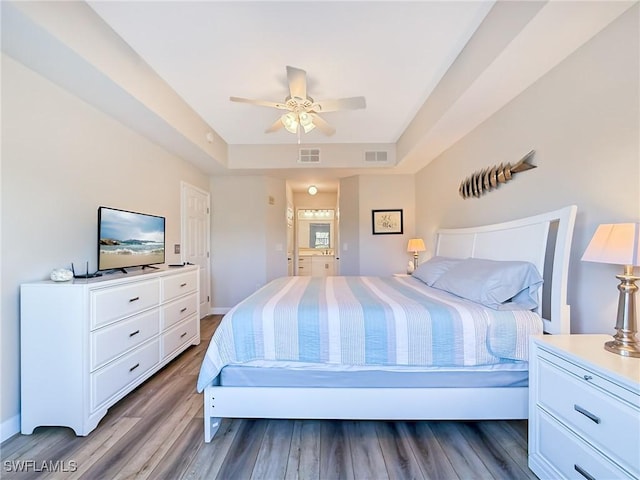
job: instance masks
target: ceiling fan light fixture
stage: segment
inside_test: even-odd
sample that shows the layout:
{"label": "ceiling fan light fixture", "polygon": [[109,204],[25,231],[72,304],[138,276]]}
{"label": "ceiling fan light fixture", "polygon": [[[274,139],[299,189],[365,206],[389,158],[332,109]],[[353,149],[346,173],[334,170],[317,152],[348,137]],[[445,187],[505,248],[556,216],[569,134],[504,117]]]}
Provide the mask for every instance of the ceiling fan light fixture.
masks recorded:
{"label": "ceiling fan light fixture", "polygon": [[298,116],[300,125],[302,126],[305,132],[306,133],[307,133],[314,129],[315,127],[312,116],[310,115],[306,112],[301,112]]}
{"label": "ceiling fan light fixture", "polygon": [[327,99],[316,102],[307,92],[307,80],[306,71],[290,66],[286,66],[287,79],[289,86],[289,94],[283,102],[279,102],[230,96],[230,101],[259,105],[287,111],[265,130],[265,134],[275,132],[284,127],[288,132],[296,134],[300,144],[302,132],[307,133],[316,128],[322,133],[328,136],[332,135],[337,131],[318,114],[322,112],[333,112],[343,110],[366,109],[366,102],[364,96],[333,99]]}
{"label": "ceiling fan light fixture", "polygon": [[282,123],[287,131],[291,133],[297,133],[298,125],[298,120],[296,114],[290,111],[289,113],[282,115],[281,119]]}

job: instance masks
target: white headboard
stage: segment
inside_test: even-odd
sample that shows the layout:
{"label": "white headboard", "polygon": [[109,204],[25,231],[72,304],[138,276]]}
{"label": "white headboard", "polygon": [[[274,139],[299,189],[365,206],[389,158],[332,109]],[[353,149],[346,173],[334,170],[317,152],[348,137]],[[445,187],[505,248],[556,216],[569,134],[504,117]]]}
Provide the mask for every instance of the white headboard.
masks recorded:
{"label": "white headboard", "polygon": [[498,224],[455,229],[441,229],[437,231],[435,255],[460,258],[470,257],[497,260],[518,260],[531,262],[536,266],[545,280],[541,294],[539,312],[543,316],[545,332],[555,334],[570,334],[570,308],[567,302],[567,286],[570,251],[577,207],[572,205],[554,211]]}

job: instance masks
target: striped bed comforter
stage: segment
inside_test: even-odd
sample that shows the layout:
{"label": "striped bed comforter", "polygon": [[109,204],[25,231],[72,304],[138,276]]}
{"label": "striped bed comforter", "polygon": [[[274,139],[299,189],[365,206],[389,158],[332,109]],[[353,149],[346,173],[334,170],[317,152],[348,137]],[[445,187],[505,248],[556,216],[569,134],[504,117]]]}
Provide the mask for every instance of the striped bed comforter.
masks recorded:
{"label": "striped bed comforter", "polygon": [[497,311],[431,287],[412,277],[285,277],[274,280],[241,302],[226,314],[211,341],[201,367],[197,384],[198,392],[213,381],[224,366],[258,360],[370,366],[474,366],[528,360],[528,336],[542,333],[542,320],[536,313],[525,311]]}

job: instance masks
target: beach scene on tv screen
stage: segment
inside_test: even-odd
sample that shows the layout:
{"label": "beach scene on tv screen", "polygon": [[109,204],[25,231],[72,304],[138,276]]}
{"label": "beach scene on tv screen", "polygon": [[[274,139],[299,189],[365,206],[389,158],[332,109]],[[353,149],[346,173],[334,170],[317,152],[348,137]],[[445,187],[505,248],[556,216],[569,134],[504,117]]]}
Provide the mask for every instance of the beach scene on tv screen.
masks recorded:
{"label": "beach scene on tv screen", "polygon": [[116,210],[102,209],[101,214],[101,223],[99,245],[99,269],[104,270],[126,267],[164,263],[164,218]]}

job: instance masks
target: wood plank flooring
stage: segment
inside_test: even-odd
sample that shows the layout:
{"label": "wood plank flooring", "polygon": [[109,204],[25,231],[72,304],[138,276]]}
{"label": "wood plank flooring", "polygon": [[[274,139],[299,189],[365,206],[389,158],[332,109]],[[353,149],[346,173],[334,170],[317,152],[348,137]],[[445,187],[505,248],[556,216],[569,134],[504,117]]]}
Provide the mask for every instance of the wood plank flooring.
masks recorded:
{"label": "wood plank flooring", "polygon": [[97,428],[88,437],[78,437],[68,428],[40,427],[31,435],[17,435],[0,445],[0,478],[5,479],[240,479],[319,479],[536,479],[527,466],[527,421],[456,421],[406,422],[225,419],[212,442],[205,445],[203,438],[202,397],[194,389],[202,356],[221,317],[212,315],[201,320],[202,344],[188,350],[112,408]]}

